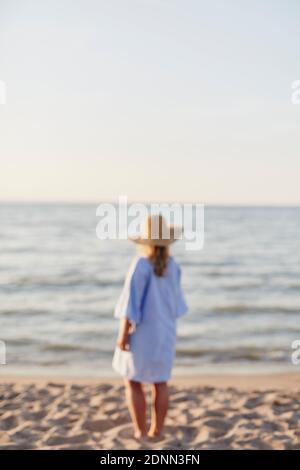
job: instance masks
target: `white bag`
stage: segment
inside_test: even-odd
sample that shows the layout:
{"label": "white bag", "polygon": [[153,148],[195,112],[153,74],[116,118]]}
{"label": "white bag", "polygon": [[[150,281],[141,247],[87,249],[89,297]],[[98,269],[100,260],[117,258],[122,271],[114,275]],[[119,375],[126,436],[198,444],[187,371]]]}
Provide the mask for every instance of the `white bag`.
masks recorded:
{"label": "white bag", "polygon": [[112,362],[112,366],[114,370],[118,372],[121,376],[126,377],[130,379],[134,376],[134,364],[132,355],[131,351],[124,351],[122,350],[117,346],[115,350]]}

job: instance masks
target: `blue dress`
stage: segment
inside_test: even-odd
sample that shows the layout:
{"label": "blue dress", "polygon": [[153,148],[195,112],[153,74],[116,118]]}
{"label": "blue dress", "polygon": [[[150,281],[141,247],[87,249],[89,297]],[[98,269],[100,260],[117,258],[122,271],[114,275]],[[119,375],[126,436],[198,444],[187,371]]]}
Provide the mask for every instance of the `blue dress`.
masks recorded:
{"label": "blue dress", "polygon": [[152,263],[145,257],[136,257],[133,262],[128,272],[122,293],[115,309],[115,318],[122,318],[127,317],[135,327],[133,332],[129,336],[129,351],[121,351],[117,346],[113,360],[113,368],[127,379],[145,383],[157,383],[169,380],[175,355],[176,337],[176,319],[186,313],[187,307],[181,287],[181,269],[172,257],[169,258],[166,273],[161,277],[155,275]]}

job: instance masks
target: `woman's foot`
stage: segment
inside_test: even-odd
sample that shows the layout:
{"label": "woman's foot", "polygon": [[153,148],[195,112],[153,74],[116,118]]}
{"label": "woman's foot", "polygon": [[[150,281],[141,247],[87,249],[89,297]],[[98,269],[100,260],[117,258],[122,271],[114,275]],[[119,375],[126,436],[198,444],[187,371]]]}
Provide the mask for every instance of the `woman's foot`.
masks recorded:
{"label": "woman's foot", "polygon": [[140,430],[136,430],[134,433],[134,438],[138,440],[141,440],[146,438],[147,437],[147,433],[143,432]]}
{"label": "woman's foot", "polygon": [[162,437],[162,432],[160,430],[154,429],[150,429],[148,433],[148,437],[153,439],[154,438],[158,439]]}

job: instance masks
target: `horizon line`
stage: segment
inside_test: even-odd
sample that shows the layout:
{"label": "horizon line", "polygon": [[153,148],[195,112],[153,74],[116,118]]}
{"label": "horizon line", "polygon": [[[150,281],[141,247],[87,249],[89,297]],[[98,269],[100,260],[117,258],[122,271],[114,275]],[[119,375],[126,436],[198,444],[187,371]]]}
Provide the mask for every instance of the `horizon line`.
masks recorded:
{"label": "horizon line", "polygon": [[[207,207],[242,207],[249,208],[253,207],[262,208],[300,208],[300,202],[291,203],[277,202],[272,203],[270,202],[245,202],[241,203],[233,202],[213,202],[185,201],[171,201],[163,200],[165,201],[150,200],[146,201],[142,200],[128,200],[127,203],[130,204],[141,203],[146,205],[153,204],[202,204]],[[103,203],[114,204],[118,204],[118,200],[107,199],[103,199],[98,201],[94,200],[31,200],[0,200],[0,205],[49,205],[98,205]]]}

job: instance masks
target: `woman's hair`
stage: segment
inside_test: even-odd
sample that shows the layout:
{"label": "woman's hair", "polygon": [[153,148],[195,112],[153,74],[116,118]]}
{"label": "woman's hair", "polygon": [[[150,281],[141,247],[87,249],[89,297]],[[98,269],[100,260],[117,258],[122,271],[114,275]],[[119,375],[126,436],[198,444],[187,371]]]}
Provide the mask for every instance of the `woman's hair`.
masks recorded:
{"label": "woman's hair", "polygon": [[166,246],[149,246],[149,252],[148,257],[151,262],[153,265],[154,270],[155,274],[159,277],[162,277],[165,273],[167,266],[169,255],[169,248]]}

